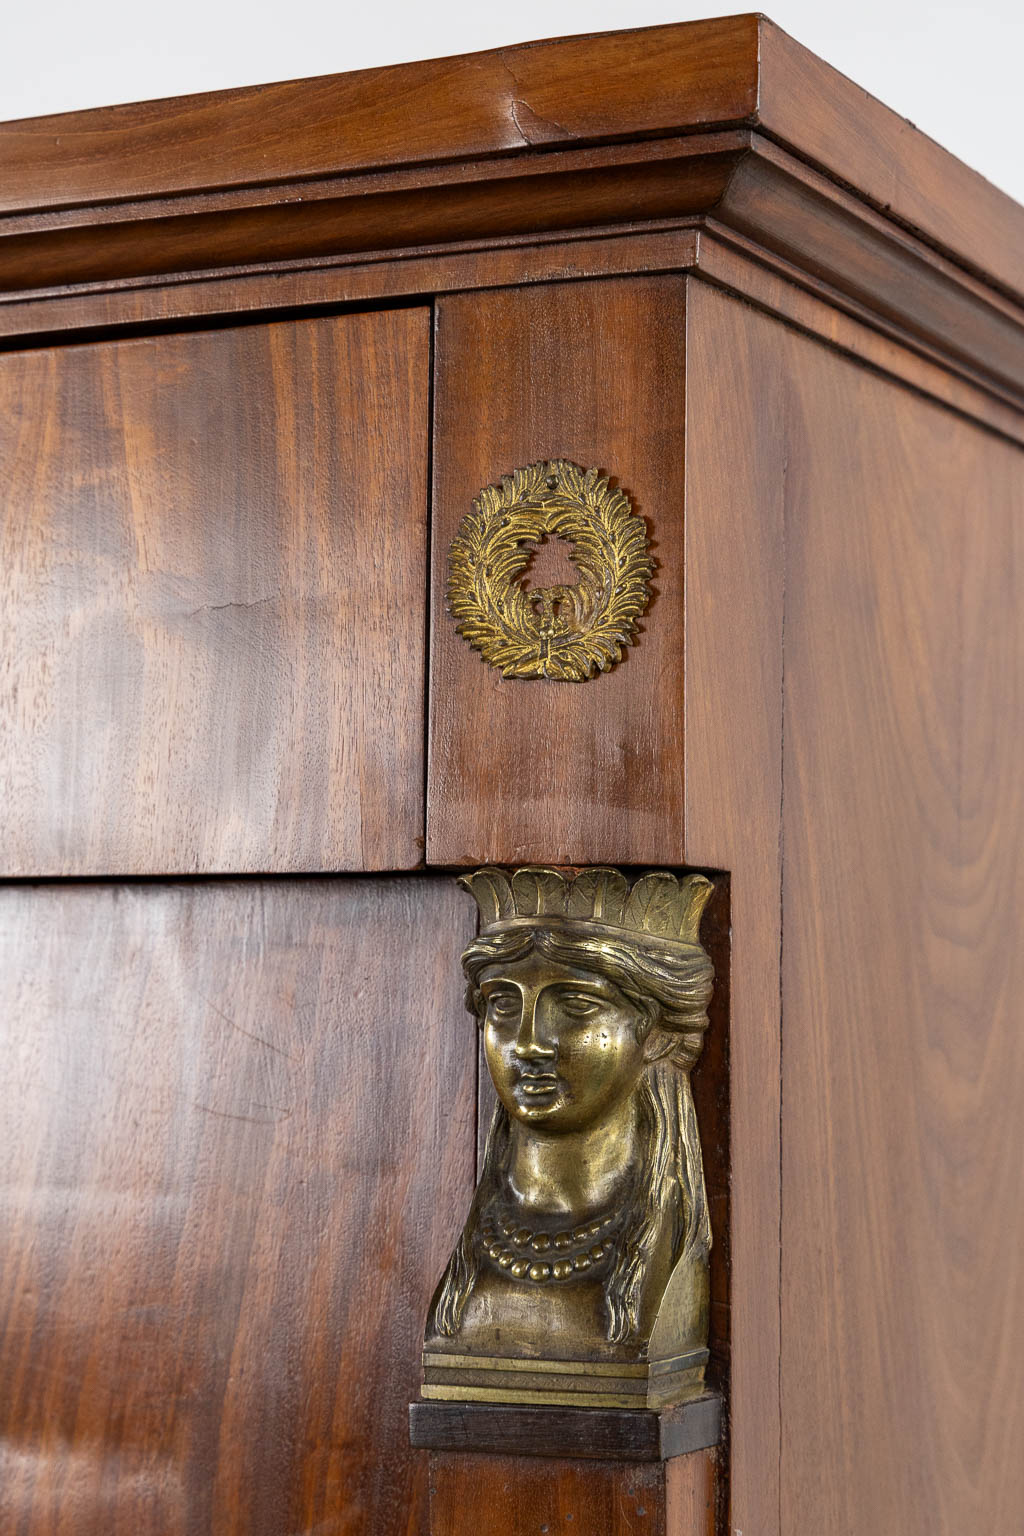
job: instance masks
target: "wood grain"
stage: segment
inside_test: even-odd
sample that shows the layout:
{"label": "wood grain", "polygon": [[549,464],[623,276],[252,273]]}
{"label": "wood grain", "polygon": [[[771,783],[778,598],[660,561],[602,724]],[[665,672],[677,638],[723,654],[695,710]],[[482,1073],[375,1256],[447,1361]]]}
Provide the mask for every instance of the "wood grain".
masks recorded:
{"label": "wood grain", "polygon": [[1014,201],[762,17],[749,15],[528,44],[454,58],[28,120],[0,128],[0,210],[49,210],[139,197],[195,194],[215,189],[516,152],[526,158],[530,149],[664,135],[724,124],[754,124],[924,238],[1013,291],[1024,292],[1022,213]]}
{"label": "wood grain", "polygon": [[[762,16],[759,28],[759,120],[765,131],[832,175],[879,209],[1011,292],[1024,294],[1024,240],[1020,234],[1021,205],[915,127],[906,117],[890,109]],[[948,85],[951,106],[958,102],[958,83],[952,78]]]}
{"label": "wood grain", "polygon": [[1020,402],[1024,393],[1024,315],[1019,305],[894,227],[890,217],[865,208],[861,200],[763,139],[739,164],[715,213],[716,219],[830,286],[836,296],[849,297],[884,321],[895,320],[911,338],[943,352],[954,366],[970,368]]}
{"label": "wood grain", "polygon": [[587,240],[610,228],[661,230],[666,221],[711,220],[715,233],[753,244],[761,260],[786,262],[804,286],[825,290],[832,301],[864,313],[875,327],[895,332],[998,395],[1024,404],[1024,313],[1016,302],[791,153],[750,130],[717,130],[643,142],[546,151],[527,159],[512,155],[239,190],[212,191],[182,199],[141,198],[76,212],[7,214],[0,227],[0,311],[22,304],[29,293],[49,301],[54,289],[75,296],[84,284],[120,288],[145,276],[191,275],[201,295],[213,272],[278,268],[393,252],[441,256],[468,241],[493,245],[512,239],[577,231]]}
{"label": "wood grain", "polygon": [[718,1510],[721,1503],[721,1455],[714,1450],[673,1458],[665,1463],[666,1485],[666,1536],[716,1536],[722,1528],[718,1519]]}
{"label": "wood grain", "polygon": [[762,388],[783,386],[788,440],[783,974],[782,1495],[783,1529],[932,1536],[1017,1530],[1024,1498],[1024,1400],[1019,1363],[1024,1346],[1024,1143],[1024,1039],[1021,1032],[1024,781],[1024,481],[1020,453],[778,326],[750,318],[751,348],[762,356]]}
{"label": "wood grain", "polygon": [[448,879],[0,887],[0,1011],[6,1079],[0,1112],[4,1239],[0,1254],[0,1451],[4,1530],[63,1536],[273,1536],[309,1530],[331,1536],[410,1536],[427,1530],[426,1458],[407,1447],[407,1404],[418,1388],[419,1348],[429,1296],[463,1218],[473,1181],[473,1032],[463,1013],[457,955],[472,929],[464,898]]}
{"label": "wood grain", "polygon": [[738,232],[681,227],[636,232],[630,227],[615,233],[579,233],[566,240],[548,236],[497,241],[489,248],[381,258],[355,254],[295,266],[187,281],[177,279],[25,296],[0,296],[0,334],[10,346],[61,336],[74,341],[97,331],[107,334],[242,315],[270,319],[315,305],[378,303],[396,298],[421,298],[444,292],[594,277],[692,271],[924,393],[1018,441],[1024,441],[1024,415],[989,377],[984,378],[940,348],[908,335],[898,317],[832,289],[827,283]]}
{"label": "wood grain", "polygon": [[334,260],[347,253],[450,246],[461,241],[496,240],[539,231],[577,229],[645,219],[676,219],[695,214],[719,202],[737,158],[747,146],[748,134],[691,135],[637,146],[600,147],[543,154],[528,163],[513,155],[312,182],[300,180],[252,191],[212,192],[183,200],[140,199],[80,212],[8,216],[0,220],[0,291],[7,293],[73,284],[122,281],[162,273],[181,273],[316,259]]}
{"label": "wood grain", "polygon": [[430,1536],[569,1536],[661,1536],[665,1529],[664,1471],[661,1464],[566,1460],[440,1452],[430,1453]]}
{"label": "wood grain", "polygon": [[[682,282],[672,277],[545,286],[441,298],[436,308],[430,735],[427,835],[430,862],[680,862],[683,802],[682,765],[682,568],[684,307]],[[457,634],[445,604],[449,543],[479,490],[519,466],[557,456],[615,476],[647,523],[656,560],[655,591],[638,641],[610,672],[584,684],[503,679]]]}
{"label": "wood grain", "polygon": [[546,1459],[439,1452],[430,1456],[431,1536],[663,1536],[714,1536],[716,1453],[707,1449],[656,1464]]}
{"label": "wood grain", "polygon": [[687,297],[686,543],[686,861],[730,871],[729,1074],[730,1188],[730,1529],[767,1536],[778,1533],[779,1400],[779,940],[782,725],[783,525],[787,444],[777,381],[766,379],[748,341],[752,311],[706,285],[691,280]]}
{"label": "wood grain", "polygon": [[[0,127],[0,211],[80,205],[139,195],[197,192],[220,185],[239,186],[483,155],[566,141],[585,141],[693,127],[702,122],[746,120],[757,108],[757,17],[745,16],[671,27],[588,36],[338,75],[25,120]],[[643,90],[636,89],[639,58],[643,57]]]}
{"label": "wood grain", "polygon": [[11,335],[39,330],[56,308],[70,321],[83,302],[99,324],[113,292],[116,310],[153,308],[152,283],[174,277],[185,314],[216,302],[213,273],[253,279],[271,272],[273,302],[286,304],[290,270],[400,253],[403,261],[444,260],[460,248],[574,232],[587,241],[612,230],[659,232],[667,221],[691,221],[755,246],[761,261],[786,263],[800,283],[909,344],[1013,406],[1024,405],[1024,265],[1024,210],[763,19],[749,16],[497,50],[490,54],[48,119],[0,128],[0,164],[7,154],[13,200],[0,222],[0,329]]}
{"label": "wood grain", "polygon": [[561,280],[686,270],[697,257],[696,230],[673,228],[639,234],[633,231],[562,238],[550,236],[498,241],[484,249],[435,252],[429,255],[393,255],[390,259],[354,254],[274,270],[204,277],[201,282],[174,278],[138,286],[128,284],[29,295],[0,295],[0,335],[8,347],[59,334],[75,339],[95,328],[107,332],[129,327],[169,325],[182,320],[206,323],[235,315],[264,316],[318,304],[374,305],[397,297],[422,298],[436,293]]}
{"label": "wood grain", "polygon": [[3,775],[0,870],[7,875],[376,869],[410,867],[422,859],[422,741],[429,312],[422,308],[20,354],[0,359],[0,448],[5,484],[0,532],[0,761]]}
{"label": "wood grain", "polygon": [[732,231],[722,240],[702,230],[698,235],[694,274],[770,313],[876,371],[881,372],[1019,444],[1024,444],[1024,413],[1008,396],[995,390],[991,378],[982,379],[940,349],[928,346],[919,336],[912,339],[893,317],[886,319],[848,295],[837,295],[827,284],[808,281],[808,274],[751,242],[743,241]]}

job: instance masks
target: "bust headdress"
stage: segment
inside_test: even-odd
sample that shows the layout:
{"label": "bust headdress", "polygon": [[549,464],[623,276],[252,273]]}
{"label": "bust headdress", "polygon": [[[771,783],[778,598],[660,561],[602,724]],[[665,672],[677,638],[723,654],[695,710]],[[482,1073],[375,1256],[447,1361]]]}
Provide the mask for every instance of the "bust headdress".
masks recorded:
{"label": "bust headdress", "polygon": [[479,909],[481,935],[527,926],[557,926],[570,921],[575,932],[591,927],[597,935],[671,946],[697,944],[701,916],[712,890],[711,882],[697,873],[680,878],[664,870],[642,874],[632,886],[618,868],[592,867],[577,871],[529,866],[508,874],[498,868],[484,867],[458,881],[473,895]]}
{"label": "bust headdress", "polygon": [[660,1029],[672,1033],[677,1064],[687,1067],[699,1053],[712,977],[711,963],[699,940],[700,921],[714,886],[700,873],[679,877],[667,871],[644,872],[631,884],[619,869],[593,866],[576,871],[529,866],[510,872],[486,866],[459,881],[475,898],[480,915],[479,936],[462,957],[470,987],[467,1004],[473,1012],[480,1005],[474,982],[485,965],[534,944],[553,959],[592,966],[608,974],[626,993],[645,1004]]}

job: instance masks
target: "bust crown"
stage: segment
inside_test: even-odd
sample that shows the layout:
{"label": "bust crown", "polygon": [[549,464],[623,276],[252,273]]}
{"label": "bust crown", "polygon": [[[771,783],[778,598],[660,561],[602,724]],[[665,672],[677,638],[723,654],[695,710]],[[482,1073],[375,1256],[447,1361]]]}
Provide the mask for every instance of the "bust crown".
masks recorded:
{"label": "bust crown", "polygon": [[542,866],[526,866],[510,872],[487,866],[458,880],[473,896],[480,912],[480,933],[521,925],[540,926],[547,920],[557,925],[579,922],[670,943],[697,944],[701,917],[713,888],[709,879],[696,873],[679,877],[665,870],[642,873],[632,885],[618,869],[598,866],[566,871]]}

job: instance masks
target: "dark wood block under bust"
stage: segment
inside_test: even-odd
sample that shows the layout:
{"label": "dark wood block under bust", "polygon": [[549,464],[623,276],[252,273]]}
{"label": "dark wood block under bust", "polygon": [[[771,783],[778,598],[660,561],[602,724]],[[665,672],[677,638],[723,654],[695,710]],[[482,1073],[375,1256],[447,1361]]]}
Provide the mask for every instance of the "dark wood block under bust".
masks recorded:
{"label": "dark wood block under bust", "polygon": [[722,1397],[711,1391],[684,1404],[657,1412],[648,1410],[559,1408],[524,1405],[429,1401],[410,1404],[410,1440],[414,1446],[435,1450],[484,1452],[492,1454],[636,1461],[664,1460],[717,1446],[722,1434]]}

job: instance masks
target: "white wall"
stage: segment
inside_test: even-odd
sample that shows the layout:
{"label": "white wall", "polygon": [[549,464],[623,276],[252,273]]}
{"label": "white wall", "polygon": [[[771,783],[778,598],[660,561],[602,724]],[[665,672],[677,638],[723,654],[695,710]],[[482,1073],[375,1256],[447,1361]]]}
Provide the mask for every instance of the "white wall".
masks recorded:
{"label": "white wall", "polygon": [[[522,0],[499,6],[484,0],[334,0],[174,0],[168,7],[130,0],[4,0],[0,10],[0,120],[318,74],[482,49],[537,38],[641,26],[735,12],[708,0]],[[1020,150],[1019,108],[1024,57],[1024,0],[976,0],[970,5],[933,0],[772,0],[770,14],[779,25],[1013,195],[1024,202],[1024,158]]]}

